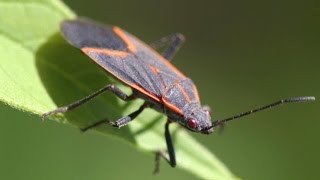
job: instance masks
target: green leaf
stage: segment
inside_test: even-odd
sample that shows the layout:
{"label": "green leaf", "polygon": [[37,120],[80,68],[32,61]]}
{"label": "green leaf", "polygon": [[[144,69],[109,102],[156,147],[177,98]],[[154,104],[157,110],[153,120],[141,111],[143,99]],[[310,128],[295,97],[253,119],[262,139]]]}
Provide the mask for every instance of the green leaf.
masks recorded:
{"label": "green leaf", "polygon": [[[74,18],[75,16],[61,1],[55,0],[0,0],[0,85],[0,100],[5,103],[15,108],[39,115],[43,113],[68,104],[93,92],[109,83],[118,83],[113,80],[95,64],[90,60],[65,42],[59,32],[59,23],[64,19]],[[236,179],[226,167],[209,151],[190,136],[183,128],[173,125],[171,129],[176,150],[177,162],[177,167],[185,170],[203,179]],[[146,110],[138,119],[119,130],[105,125],[97,129],[100,133],[120,138],[133,145],[138,149],[149,153],[161,149],[166,150],[165,140],[163,136],[164,130],[165,117],[152,110]],[[143,103],[139,100],[131,103],[125,103],[108,93],[80,108],[62,115],[50,117],[55,120],[64,123],[69,123],[77,127],[83,127],[103,118],[116,119],[136,109]],[[122,89],[130,94],[130,89],[119,84]]]}

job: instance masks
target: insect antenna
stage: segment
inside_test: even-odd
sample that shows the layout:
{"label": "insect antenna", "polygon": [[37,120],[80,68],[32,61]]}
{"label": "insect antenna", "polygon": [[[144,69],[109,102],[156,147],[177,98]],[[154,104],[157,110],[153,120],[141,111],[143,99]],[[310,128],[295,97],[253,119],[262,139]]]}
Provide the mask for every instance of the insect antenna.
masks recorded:
{"label": "insect antenna", "polygon": [[311,96],[307,96],[303,97],[297,97],[285,99],[280,100],[262,107],[250,110],[246,112],[241,113],[237,115],[225,119],[214,121],[213,120],[212,125],[209,129],[214,127],[222,125],[227,122],[236,119],[241,118],[241,117],[249,115],[257,112],[271,108],[285,103],[299,102],[310,101],[314,101],[315,99],[315,97]]}

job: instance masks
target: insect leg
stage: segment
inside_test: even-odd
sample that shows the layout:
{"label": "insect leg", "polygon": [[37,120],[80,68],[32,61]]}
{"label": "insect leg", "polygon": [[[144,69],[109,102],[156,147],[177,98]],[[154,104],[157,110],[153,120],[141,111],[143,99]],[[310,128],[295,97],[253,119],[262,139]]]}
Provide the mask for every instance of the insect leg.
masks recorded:
{"label": "insect leg", "polygon": [[168,119],[165,125],[165,137],[168,151],[169,157],[169,159],[166,157],[163,151],[160,151],[156,152],[156,159],[155,157],[156,164],[155,168],[154,173],[155,174],[159,172],[160,162],[160,157],[162,157],[172,166],[170,167],[175,167],[176,165],[175,152],[174,147],[173,145],[171,136],[169,130],[169,124],[172,122],[169,120]]}
{"label": "insect leg", "polygon": [[111,84],[112,85],[108,85],[89,95],[69,105],[55,109],[55,110],[44,113],[41,117],[43,119],[47,117],[48,116],[59,113],[63,113],[74,109],[84,104],[93,99],[99,95],[107,91],[111,91],[112,92],[117,96],[123,100],[126,101],[130,100],[135,99],[135,96],[132,95],[128,96],[117,87],[115,85]]}
{"label": "insect leg", "polygon": [[185,36],[179,33],[175,33],[164,37],[157,41],[149,45],[153,48],[156,49],[160,48],[164,46],[170,46],[164,50],[162,54],[164,58],[168,59],[170,61],[185,41]]}
{"label": "insect leg", "polygon": [[118,121],[113,122],[107,119],[104,119],[97,122],[93,124],[83,128],[81,128],[81,131],[84,132],[90,129],[102,125],[100,124],[108,123],[113,126],[119,128],[126,125],[137,117],[147,106],[144,103],[140,108],[127,116],[124,117],[117,120]]}

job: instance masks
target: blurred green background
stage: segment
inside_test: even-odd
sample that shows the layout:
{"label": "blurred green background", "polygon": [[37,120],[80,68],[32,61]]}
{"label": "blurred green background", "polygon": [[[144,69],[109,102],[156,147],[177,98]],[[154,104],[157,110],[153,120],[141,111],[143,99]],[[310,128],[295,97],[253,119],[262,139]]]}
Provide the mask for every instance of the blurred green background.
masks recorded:
{"label": "blurred green background", "polygon": [[[187,41],[174,60],[174,64],[194,80],[198,87],[203,103],[212,106],[214,119],[219,119],[286,97],[306,95],[320,96],[319,71],[320,14],[318,2],[309,0],[301,2],[268,0],[258,1],[172,1],[168,0],[156,1],[143,1],[119,0],[115,1],[99,0],[84,1],[74,0],[64,0],[79,16],[86,16],[110,24],[115,24],[136,35],[147,42],[152,42],[165,35],[175,32],[180,32],[186,35]],[[78,129],[49,121],[42,123],[38,117],[14,110],[0,103],[0,179],[111,179],[165,179],[192,179],[196,178],[183,171],[171,168],[162,161],[162,173],[153,177],[150,170],[154,165],[153,156],[147,156],[121,141],[90,132],[85,134],[80,134]],[[208,136],[193,134],[196,139],[204,144],[222,160],[234,174],[244,179],[320,179],[318,171],[320,157],[319,102],[283,106],[230,123],[222,134]]]}

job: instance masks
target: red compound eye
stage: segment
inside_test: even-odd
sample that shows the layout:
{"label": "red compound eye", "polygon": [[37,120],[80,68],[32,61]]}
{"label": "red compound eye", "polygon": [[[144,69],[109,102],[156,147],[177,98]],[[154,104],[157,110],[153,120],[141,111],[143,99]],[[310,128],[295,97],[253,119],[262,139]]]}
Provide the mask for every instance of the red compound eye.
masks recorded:
{"label": "red compound eye", "polygon": [[197,123],[195,119],[189,119],[187,123],[188,127],[192,129],[195,129],[197,127]]}

